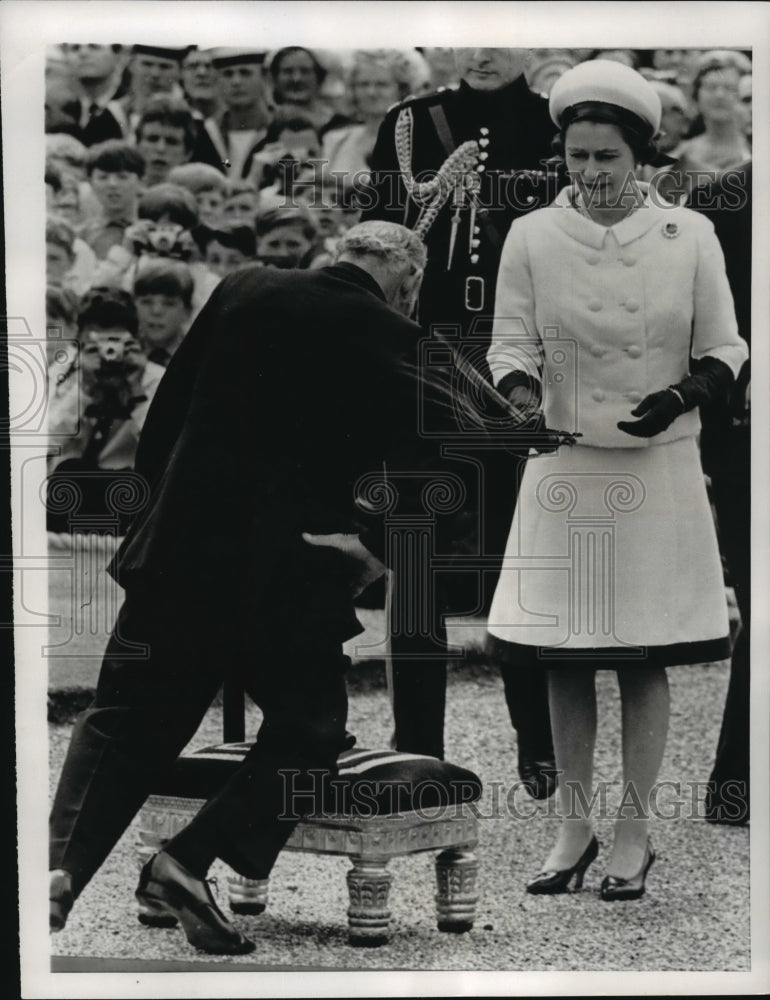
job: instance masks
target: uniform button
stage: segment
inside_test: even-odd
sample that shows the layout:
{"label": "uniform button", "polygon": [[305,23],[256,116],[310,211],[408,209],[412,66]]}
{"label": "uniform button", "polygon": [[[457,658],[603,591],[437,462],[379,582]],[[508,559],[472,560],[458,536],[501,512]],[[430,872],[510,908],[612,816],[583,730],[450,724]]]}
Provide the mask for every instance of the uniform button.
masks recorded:
{"label": "uniform button", "polygon": [[625,307],[627,311],[633,313],[639,310],[639,302],[634,299],[628,299],[625,303]]}
{"label": "uniform button", "polygon": [[482,160],[486,160],[488,157],[488,152],[484,151],[483,151],[479,153],[479,158]]}
{"label": "uniform button", "polygon": [[605,394],[603,390],[598,388],[593,390],[592,395],[592,399],[597,402],[603,402],[605,398]]}
{"label": "uniform button", "polygon": [[484,172],[485,170],[485,165],[482,163],[478,163],[475,168],[477,172]]}
{"label": "uniform button", "polygon": [[480,227],[475,225],[473,229],[474,235],[478,235],[480,232]]}
{"label": "uniform button", "polygon": [[475,238],[471,240],[471,245],[473,248],[477,248],[480,244],[480,240],[476,238]]}
{"label": "uniform button", "polygon": [[634,266],[637,262],[636,258],[632,256],[627,256],[622,258],[622,261],[625,266],[630,267]]}
{"label": "uniform button", "polygon": [[593,299],[588,302],[588,308],[590,311],[597,312],[602,309],[602,305],[601,301],[597,299]]}
{"label": "uniform button", "polygon": [[597,255],[591,255],[586,258],[586,261],[588,264],[593,266],[598,264],[601,258]]}
{"label": "uniform button", "polygon": [[470,257],[471,263],[475,264],[478,263],[479,259],[479,255],[477,254],[472,254]]}
{"label": "uniform button", "polygon": [[628,400],[632,403],[636,404],[641,402],[642,398],[643,398],[641,393],[637,391],[632,391],[627,394]]}
{"label": "uniform button", "polygon": [[480,127],[480,135],[485,136],[489,134],[489,129],[486,127]]}
{"label": "uniform button", "polygon": [[642,351],[640,347],[636,345],[631,345],[627,350],[628,356],[635,359],[641,357]]}
{"label": "uniform button", "polygon": [[605,353],[605,348],[599,344],[593,344],[590,349],[590,352],[593,356],[598,358],[603,356]]}

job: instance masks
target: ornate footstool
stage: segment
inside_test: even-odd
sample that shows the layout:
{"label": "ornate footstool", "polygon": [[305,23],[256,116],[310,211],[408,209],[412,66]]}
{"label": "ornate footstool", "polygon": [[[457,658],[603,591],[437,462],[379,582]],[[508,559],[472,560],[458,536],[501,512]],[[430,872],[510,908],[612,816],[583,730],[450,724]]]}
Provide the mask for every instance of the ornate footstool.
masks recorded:
{"label": "ornate footstool", "polygon": [[[348,940],[351,945],[381,945],[388,941],[390,917],[388,898],[392,878],[386,867],[391,858],[427,851],[440,851],[436,859],[437,892],[435,896],[438,930],[459,933],[471,930],[475,917],[477,861],[472,851],[478,843],[478,819],[467,806],[480,798],[482,783],[473,772],[438,759],[393,751],[353,748],[340,754],[333,813],[325,807],[300,821],[283,849],[321,854],[348,855],[353,865],[346,875],[349,893]],[[140,814],[140,840],[136,848],[140,866],[188,823],[209,796],[225,781],[250,748],[249,743],[226,743],[179,757],[173,770],[148,799]],[[268,880],[252,881],[232,872],[228,875],[229,907],[236,913],[260,914],[267,906]],[[139,919],[148,924],[164,920],[140,911]]]}

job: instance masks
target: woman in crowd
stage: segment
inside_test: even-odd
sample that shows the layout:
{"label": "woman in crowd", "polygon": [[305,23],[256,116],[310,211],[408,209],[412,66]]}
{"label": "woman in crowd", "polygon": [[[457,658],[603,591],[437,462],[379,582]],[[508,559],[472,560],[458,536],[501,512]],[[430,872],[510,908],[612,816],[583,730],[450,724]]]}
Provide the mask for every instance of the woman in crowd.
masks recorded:
{"label": "woman in crowd", "polygon": [[398,50],[381,50],[372,52],[356,52],[349,78],[349,88],[353,113],[359,123],[328,131],[323,138],[323,156],[329,172],[344,172],[347,180],[369,170],[370,158],[382,120],[390,107],[413,91],[411,65]]}
{"label": "woman in crowd", "polygon": [[560,834],[541,871],[527,887],[530,893],[564,893],[574,877],[577,887],[599,850],[590,813],[597,718],[595,670],[609,667],[617,672],[622,712],[623,796],[600,894],[604,900],[638,899],[655,856],[649,836],[649,800],[663,759],[669,716],[667,666],[724,659],[730,655],[728,619],[720,557],[697,450],[698,410],[728,390],[748,351],[739,337],[721,250],[710,222],[686,208],[658,204],[636,177],[641,165],[653,161],[662,108],[657,94],[638,72],[616,62],[595,59],[565,72],[551,90],[550,105],[571,182],[551,205],[515,221],[504,246],[498,280],[495,325],[488,359],[496,386],[525,418],[579,434],[578,444],[528,462],[489,622],[490,630],[522,664],[538,663],[548,670],[550,708],[559,785]]}
{"label": "woman in crowd", "polygon": [[[699,170],[719,174],[744,162],[751,157],[751,149],[744,130],[745,116],[739,94],[740,81],[745,72],[745,63],[738,53],[708,54],[693,80],[693,98],[703,125],[703,131],[684,143],[681,150],[681,167],[693,173]],[[693,177],[693,184],[705,183],[704,177]]]}

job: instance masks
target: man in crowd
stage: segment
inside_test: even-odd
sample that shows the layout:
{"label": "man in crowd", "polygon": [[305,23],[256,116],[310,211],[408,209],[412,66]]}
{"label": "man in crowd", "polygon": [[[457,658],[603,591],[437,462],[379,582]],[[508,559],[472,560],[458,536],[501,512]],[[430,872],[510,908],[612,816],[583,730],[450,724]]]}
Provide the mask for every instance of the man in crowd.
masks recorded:
{"label": "man in crowd", "polygon": [[195,114],[200,116],[202,121],[217,114],[220,110],[221,100],[218,90],[217,74],[213,65],[213,50],[201,49],[196,45],[192,45],[182,60],[181,67],[182,88],[186,99]]}
{"label": "man in crowd", "polygon": [[[429,257],[419,302],[419,322],[428,337],[440,333],[451,340],[461,356],[488,378],[486,359],[494,314],[495,285],[502,243],[513,219],[524,211],[545,205],[557,192],[557,185],[543,176],[549,156],[554,132],[546,100],[530,91],[524,76],[529,51],[521,49],[463,49],[455,50],[460,87],[407,101],[391,110],[381,126],[372,159],[372,204],[363,212],[363,219],[384,218],[405,223],[425,240]],[[441,617],[448,611],[478,613],[491,597],[512,516],[520,472],[514,459],[502,449],[479,448],[471,433],[462,433],[452,451],[456,461],[452,466],[463,476],[475,516],[470,539],[465,541],[468,556],[480,556],[488,570],[471,578],[471,593],[457,592],[456,581],[469,580],[464,573],[434,576],[439,598],[423,635],[405,634],[398,621],[391,622],[392,688],[396,749],[442,757],[446,674],[446,630]],[[508,706],[518,737],[520,775],[538,799],[549,796],[554,788],[553,761],[544,672],[529,674],[515,663],[500,662]],[[420,185],[439,170],[440,183]],[[399,607],[397,578],[392,606]]]}
{"label": "man in crowd", "polygon": [[122,108],[131,134],[135,131],[148,102],[155,97],[162,96],[178,101],[184,99],[180,83],[181,75],[180,64],[188,49],[141,45],[133,45],[129,62],[130,86],[128,93],[121,99]]}
{"label": "man in crowd", "polygon": [[191,159],[211,164],[233,179],[242,178],[245,165],[254,146],[264,138],[270,120],[265,97],[262,68],[265,52],[243,49],[219,49],[213,53],[213,66],[219,77],[224,109],[221,114],[207,118],[203,125]]}
{"label": "man in crowd", "polygon": [[89,146],[111,139],[121,139],[128,136],[128,125],[120,99],[125,95],[127,83],[124,77],[125,59],[121,45],[80,44],[63,44],[62,49],[72,74],[72,85],[78,96],[78,101],[64,103],[61,112],[71,117],[78,126],[77,137],[84,145]]}
{"label": "man in crowd", "polygon": [[[347,744],[344,641],[362,631],[353,609],[354,582],[363,568],[362,583],[382,572],[383,529],[370,505],[355,503],[355,484],[365,475],[400,468],[413,472],[431,468],[432,448],[418,435],[415,358],[421,330],[410,321],[426,256],[414,233],[389,223],[370,223],[352,228],[340,244],[336,265],[311,272],[248,267],[222,281],[172,360],[148,414],[136,459],[136,472],[146,479],[150,501],[133,523],[110,569],[127,594],[103,661],[94,704],[77,719],[51,815],[51,927],[62,928],[72,904],[118,841],[149,793],[154,776],[171,764],[192,737],[226,673],[239,681],[263,711],[264,723],[242,767],[183,830],[145,865],[136,894],[144,907],[179,921],[192,945],[212,953],[246,953],[255,947],[221,913],[205,880],[208,868],[219,857],[247,878],[266,878],[297,820],[286,819],[282,772],[296,772],[295,789],[313,788],[313,772],[335,774],[337,757]],[[147,650],[145,660],[127,656],[137,645]]]}

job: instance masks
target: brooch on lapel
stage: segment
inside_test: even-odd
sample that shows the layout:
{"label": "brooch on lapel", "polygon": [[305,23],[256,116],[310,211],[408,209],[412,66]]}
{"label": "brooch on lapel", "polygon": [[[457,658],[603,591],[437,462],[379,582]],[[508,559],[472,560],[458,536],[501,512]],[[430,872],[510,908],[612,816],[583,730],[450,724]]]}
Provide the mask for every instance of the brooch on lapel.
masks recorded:
{"label": "brooch on lapel", "polygon": [[665,238],[673,239],[679,236],[679,226],[675,223],[665,223],[662,228],[662,232]]}

